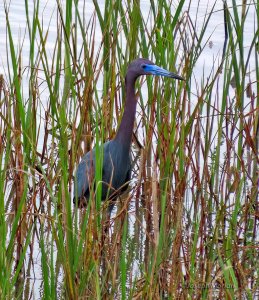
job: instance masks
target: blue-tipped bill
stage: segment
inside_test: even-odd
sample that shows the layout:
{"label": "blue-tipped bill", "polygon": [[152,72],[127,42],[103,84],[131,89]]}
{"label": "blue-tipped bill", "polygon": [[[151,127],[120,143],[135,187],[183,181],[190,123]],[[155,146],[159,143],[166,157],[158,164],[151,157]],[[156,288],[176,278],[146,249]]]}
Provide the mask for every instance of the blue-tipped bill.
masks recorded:
{"label": "blue-tipped bill", "polygon": [[153,75],[162,76],[168,77],[180,80],[184,80],[184,78],[175,73],[171,72],[168,71],[156,65],[152,65],[146,64],[142,66],[145,71],[146,72]]}

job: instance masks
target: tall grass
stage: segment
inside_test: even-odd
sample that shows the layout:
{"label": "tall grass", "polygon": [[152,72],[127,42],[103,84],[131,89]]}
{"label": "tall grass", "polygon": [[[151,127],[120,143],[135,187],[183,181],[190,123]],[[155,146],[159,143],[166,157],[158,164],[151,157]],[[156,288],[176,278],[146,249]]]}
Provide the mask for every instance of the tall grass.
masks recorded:
{"label": "tall grass", "polygon": [[[150,1],[143,12],[142,1],[92,1],[93,8],[91,17],[87,3],[76,1],[56,2],[49,21],[42,16],[43,1],[35,1],[33,6],[26,0],[24,5],[25,25],[24,41],[17,44],[16,33],[10,20],[12,4],[4,2],[6,33],[6,50],[5,73],[0,75],[0,178],[0,299],[9,299],[98,299],[255,299],[258,294],[258,131],[259,84],[258,45],[259,3],[224,1],[219,12],[216,1],[200,18],[200,1],[194,13],[192,1]],[[83,210],[72,204],[75,168],[83,154],[96,146],[96,181],[101,181],[102,159],[102,142],[114,137],[122,116],[125,98],[124,79],[129,62],[136,57],[147,57],[168,70],[176,71],[186,78],[185,83],[150,77],[141,78],[137,85],[139,104],[133,141],[133,176],[129,191],[118,199],[111,218],[106,215],[107,203],[101,203],[101,185],[91,190],[89,205]],[[213,19],[220,17],[217,26],[222,26],[225,39],[217,56],[207,56],[204,64],[204,54],[213,41]],[[245,32],[251,15],[255,17],[252,39],[246,39]],[[208,73],[207,64],[212,66]],[[25,58],[25,50],[30,54]]]}

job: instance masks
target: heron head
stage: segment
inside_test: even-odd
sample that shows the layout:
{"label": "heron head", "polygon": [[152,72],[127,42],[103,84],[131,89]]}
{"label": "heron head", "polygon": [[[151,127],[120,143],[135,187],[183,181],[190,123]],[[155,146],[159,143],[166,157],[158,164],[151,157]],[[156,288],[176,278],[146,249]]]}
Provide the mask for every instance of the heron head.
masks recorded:
{"label": "heron head", "polygon": [[151,61],[147,59],[142,58],[138,58],[131,63],[128,68],[128,73],[135,77],[136,78],[142,75],[152,75],[168,77],[180,80],[184,80],[185,79],[175,73],[167,71],[167,70],[160,67],[156,65]]}

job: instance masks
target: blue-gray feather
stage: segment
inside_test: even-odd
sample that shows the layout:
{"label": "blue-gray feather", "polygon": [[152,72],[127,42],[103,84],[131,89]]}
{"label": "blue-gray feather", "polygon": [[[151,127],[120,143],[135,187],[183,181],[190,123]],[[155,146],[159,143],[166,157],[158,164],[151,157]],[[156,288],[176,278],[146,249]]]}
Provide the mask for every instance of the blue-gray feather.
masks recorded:
{"label": "blue-gray feather", "polygon": [[[114,140],[107,142],[103,144],[103,153],[102,192],[102,199],[104,200],[112,195],[116,195],[116,191],[117,191],[123,186],[122,190],[126,189],[128,181],[130,180],[131,170],[131,160],[129,151],[125,150],[123,145]],[[89,181],[94,183],[95,166],[96,156],[96,152],[95,148],[91,151],[90,151],[83,156],[81,161],[78,166],[76,173],[76,177],[74,189],[75,198],[83,198],[88,199],[90,191],[89,186]]]}

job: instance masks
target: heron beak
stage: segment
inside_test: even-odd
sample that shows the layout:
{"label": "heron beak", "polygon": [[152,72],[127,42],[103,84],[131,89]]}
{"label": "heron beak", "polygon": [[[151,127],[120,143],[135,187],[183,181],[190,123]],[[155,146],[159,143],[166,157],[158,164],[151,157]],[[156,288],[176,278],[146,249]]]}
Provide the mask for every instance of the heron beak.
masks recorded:
{"label": "heron beak", "polygon": [[145,71],[153,75],[162,76],[176,79],[181,80],[185,80],[184,78],[175,73],[171,72],[168,71],[156,65],[146,65],[145,67]]}

